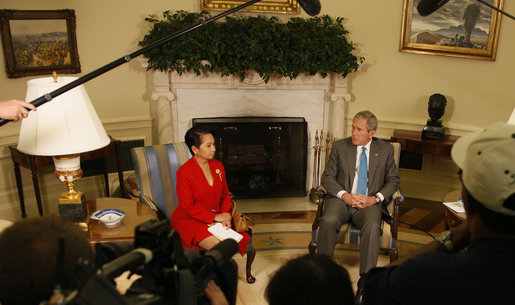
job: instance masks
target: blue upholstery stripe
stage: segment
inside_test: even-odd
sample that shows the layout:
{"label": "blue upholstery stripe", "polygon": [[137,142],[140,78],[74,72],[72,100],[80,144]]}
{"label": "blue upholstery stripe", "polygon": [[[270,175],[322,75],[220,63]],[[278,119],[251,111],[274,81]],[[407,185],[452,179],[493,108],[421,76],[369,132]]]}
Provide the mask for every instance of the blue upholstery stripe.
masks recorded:
{"label": "blue upholstery stripe", "polygon": [[176,196],[174,196],[175,184],[173,181],[175,177],[175,174],[172,175],[170,168],[170,164],[174,164],[173,160],[170,160],[168,156],[168,151],[173,148],[173,145],[156,145],[154,146],[158,159],[158,165],[160,172],[161,184],[162,186],[160,190],[159,190],[164,201],[161,205],[164,207],[163,209],[167,217],[170,218],[176,206]]}
{"label": "blue upholstery stripe", "polygon": [[151,197],[154,201],[158,208],[168,217],[167,212],[167,208],[165,204],[166,201],[164,196],[163,185],[161,178],[161,169],[159,166],[159,157],[154,146],[148,146],[148,147],[144,147],[146,164],[148,164],[147,170],[149,171],[145,174],[149,175],[151,182]]}
{"label": "blue upholstery stripe", "polygon": [[138,189],[141,202],[146,202],[146,199],[150,199],[167,218],[170,218],[174,210],[178,203],[176,192],[176,171],[192,156],[184,142],[178,143],[174,143],[150,146],[133,148],[131,152],[132,153],[138,185]]}
{"label": "blue upholstery stripe", "polygon": [[174,199],[174,209],[178,204],[178,200],[176,192],[176,184],[177,182],[176,173],[178,169],[182,164],[181,164],[177,155],[176,148],[175,144],[167,144],[167,146],[171,146],[170,149],[167,149],[168,156],[169,162],[169,169],[172,179],[172,195]]}

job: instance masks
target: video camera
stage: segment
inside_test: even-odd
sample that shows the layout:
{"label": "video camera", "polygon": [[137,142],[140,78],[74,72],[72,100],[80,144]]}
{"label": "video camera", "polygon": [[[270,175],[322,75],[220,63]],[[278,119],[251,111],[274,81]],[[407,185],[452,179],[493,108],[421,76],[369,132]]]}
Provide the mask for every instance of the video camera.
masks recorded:
{"label": "video camera", "polygon": [[[119,249],[128,247],[119,247],[114,243],[97,243],[97,257],[105,257],[106,252],[116,255],[123,254],[96,269],[85,262],[81,263],[77,275],[76,284],[77,290],[67,295],[64,304],[83,305],[90,304],[103,305],[150,304],[197,305],[210,304],[204,294],[204,290],[209,280],[214,280],[224,293],[229,303],[234,305],[236,300],[237,282],[237,264],[230,258],[238,251],[238,245],[234,240],[228,239],[223,241],[209,251],[200,254],[191,249],[183,249],[179,235],[175,230],[170,230],[170,224],[168,220],[150,220],[137,226],[135,230],[135,242],[128,253],[116,253]],[[141,276],[123,296],[116,290],[114,279],[128,270]]]}

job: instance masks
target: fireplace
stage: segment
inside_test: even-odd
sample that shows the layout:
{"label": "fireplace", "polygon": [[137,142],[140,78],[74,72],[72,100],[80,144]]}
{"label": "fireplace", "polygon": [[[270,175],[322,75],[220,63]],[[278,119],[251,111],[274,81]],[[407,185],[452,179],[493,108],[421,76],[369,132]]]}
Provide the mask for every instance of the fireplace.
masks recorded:
{"label": "fireplace", "polygon": [[307,146],[307,124],[304,118],[290,117],[219,117],[215,118],[193,118],[193,125],[202,125],[214,130],[217,149],[216,158],[224,164],[229,190],[238,198],[256,198],[306,196]]}
{"label": "fireplace", "polygon": [[[322,130],[329,132],[336,138],[343,138],[345,134],[345,107],[351,96],[347,87],[347,80],[338,75],[332,74],[325,78],[318,75],[309,75],[303,72],[295,79],[284,77],[273,77],[266,84],[255,71],[248,71],[243,82],[236,76],[222,76],[217,72],[203,72],[200,76],[192,72],[178,74],[173,71],[158,71],[148,70],[149,94],[152,101],[151,110],[153,121],[153,144],[184,141],[184,134],[191,127],[193,118],[252,117],[303,118],[307,125],[307,161],[300,168],[308,168],[303,189],[310,189],[317,182],[313,182],[313,149],[316,132]],[[141,60],[143,67],[147,65],[145,60]]]}

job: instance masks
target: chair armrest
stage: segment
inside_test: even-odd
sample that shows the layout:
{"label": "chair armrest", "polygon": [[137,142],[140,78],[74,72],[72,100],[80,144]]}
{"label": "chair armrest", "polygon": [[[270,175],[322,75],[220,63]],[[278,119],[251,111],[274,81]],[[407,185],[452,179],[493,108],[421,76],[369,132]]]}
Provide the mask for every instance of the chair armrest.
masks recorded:
{"label": "chair armrest", "polygon": [[160,210],[159,209],[155,203],[150,197],[146,195],[143,195],[139,198],[141,198],[141,202],[148,206],[155,212],[158,217],[159,220],[167,219],[166,215]]}
{"label": "chair armrest", "polygon": [[389,210],[392,216],[391,231],[392,237],[397,240],[399,221],[399,212],[400,206],[404,200],[404,196],[401,190],[400,189],[394,193],[392,197],[391,203],[388,205],[392,208],[391,212],[389,207]]}
{"label": "chair armrest", "polygon": [[322,215],[324,206],[324,200],[327,195],[327,192],[324,187],[320,185],[320,186],[317,187],[317,192],[319,200],[319,201],[315,218],[312,225],[312,229],[313,231],[317,230],[319,221]]}

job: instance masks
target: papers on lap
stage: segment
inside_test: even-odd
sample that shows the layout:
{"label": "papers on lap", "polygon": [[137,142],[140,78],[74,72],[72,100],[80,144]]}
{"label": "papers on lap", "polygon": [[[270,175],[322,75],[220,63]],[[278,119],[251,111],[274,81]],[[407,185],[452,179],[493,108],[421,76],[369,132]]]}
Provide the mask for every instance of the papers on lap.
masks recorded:
{"label": "papers on lap", "polygon": [[216,237],[221,240],[222,240],[229,239],[227,238],[233,239],[237,242],[240,242],[243,237],[243,236],[232,229],[224,227],[221,223],[217,223],[213,225],[209,227],[208,226],[208,231]]}

